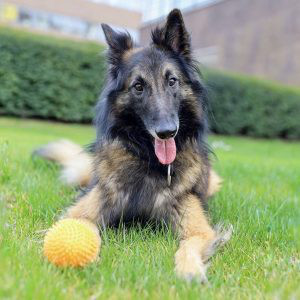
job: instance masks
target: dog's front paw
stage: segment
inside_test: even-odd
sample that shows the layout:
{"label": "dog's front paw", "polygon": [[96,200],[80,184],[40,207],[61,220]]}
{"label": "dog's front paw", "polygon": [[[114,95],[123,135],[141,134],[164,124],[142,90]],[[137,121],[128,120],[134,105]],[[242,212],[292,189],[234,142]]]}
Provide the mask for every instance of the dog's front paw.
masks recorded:
{"label": "dog's front paw", "polygon": [[183,247],[176,252],[175,259],[175,271],[178,276],[188,281],[196,280],[202,283],[207,283],[208,281],[206,275],[206,271],[207,267],[208,266],[203,263],[200,255],[194,251],[190,249]]}
{"label": "dog's front paw", "polygon": [[215,237],[208,245],[203,253],[202,257],[204,262],[206,263],[218,249],[223,247],[230,239],[233,233],[233,227],[232,225],[226,226],[228,227],[224,226],[221,222],[215,226]]}

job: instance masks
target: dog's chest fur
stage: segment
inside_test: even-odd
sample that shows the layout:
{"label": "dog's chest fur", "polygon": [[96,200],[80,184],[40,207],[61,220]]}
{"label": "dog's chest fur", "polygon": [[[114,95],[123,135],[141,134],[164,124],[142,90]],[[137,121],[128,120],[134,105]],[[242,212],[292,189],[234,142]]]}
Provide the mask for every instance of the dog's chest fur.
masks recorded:
{"label": "dog's chest fur", "polygon": [[168,186],[167,175],[167,165],[164,173],[149,167],[148,161],[141,160],[130,153],[118,140],[102,146],[100,150],[96,152],[95,165],[95,170],[100,192],[100,197],[102,212],[102,218],[101,222],[107,225],[112,225],[119,222],[121,218],[124,222],[136,219],[146,221],[150,219],[160,220],[161,219],[168,221],[175,216],[180,204],[180,199],[187,193],[193,192],[205,195],[207,188],[207,183],[208,163],[206,158],[198,152],[192,142],[188,144],[178,153],[172,167],[173,168],[172,181],[170,186]]}

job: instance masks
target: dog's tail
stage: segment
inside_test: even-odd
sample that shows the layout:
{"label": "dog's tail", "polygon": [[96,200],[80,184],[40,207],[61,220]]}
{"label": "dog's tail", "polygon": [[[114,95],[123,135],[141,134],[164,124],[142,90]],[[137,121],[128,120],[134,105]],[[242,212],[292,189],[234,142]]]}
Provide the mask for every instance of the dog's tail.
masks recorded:
{"label": "dog's tail", "polygon": [[92,156],[86,152],[78,145],[70,141],[66,140],[60,140],[45,145],[40,148],[36,149],[33,154],[52,161],[59,163],[62,167],[60,178],[62,181],[69,185],[80,186],[86,186],[91,181],[92,173]]}

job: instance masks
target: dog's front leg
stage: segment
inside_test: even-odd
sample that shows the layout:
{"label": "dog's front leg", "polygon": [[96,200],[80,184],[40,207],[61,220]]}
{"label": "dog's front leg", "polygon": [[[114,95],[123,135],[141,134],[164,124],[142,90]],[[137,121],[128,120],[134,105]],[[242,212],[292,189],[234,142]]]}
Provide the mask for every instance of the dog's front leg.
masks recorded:
{"label": "dog's front leg", "polygon": [[80,219],[84,220],[90,224],[95,231],[99,234],[98,225],[101,213],[101,201],[100,192],[98,186],[96,186],[90,190],[85,194],[79,198],[77,202],[67,209],[66,213],[63,216],[63,218],[71,218]]}
{"label": "dog's front leg", "polygon": [[95,186],[85,194],[82,197],[81,195],[77,201],[77,202],[68,208],[64,216],[62,217],[67,218],[73,218],[86,219],[96,224],[98,222],[100,213],[100,203],[101,205],[100,196],[100,192],[98,186]]}
{"label": "dog's front leg", "polygon": [[179,220],[177,223],[177,227],[181,239],[179,248],[175,255],[175,270],[178,275],[188,280],[197,279],[202,282],[207,282],[206,271],[206,263],[209,258],[217,247],[230,238],[231,232],[220,230],[214,231],[209,224],[206,216],[201,206],[200,198],[192,194],[187,194],[182,201],[182,205],[179,212]]}

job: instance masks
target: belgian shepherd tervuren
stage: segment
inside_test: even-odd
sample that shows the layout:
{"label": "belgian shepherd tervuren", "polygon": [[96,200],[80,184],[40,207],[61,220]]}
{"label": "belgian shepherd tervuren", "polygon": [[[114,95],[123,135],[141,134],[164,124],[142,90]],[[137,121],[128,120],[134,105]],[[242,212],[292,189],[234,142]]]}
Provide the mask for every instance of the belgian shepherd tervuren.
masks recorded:
{"label": "belgian shepherd tervuren", "polygon": [[86,186],[85,190],[78,198],[75,204],[68,209],[63,217],[84,218],[101,227],[112,226],[121,221],[161,221],[169,223],[182,240],[175,256],[175,270],[179,276],[189,279],[198,279],[202,282],[206,281],[206,263],[217,247],[224,244],[230,237],[232,230],[219,227],[213,230],[208,221],[203,206],[208,197],[219,188],[220,178],[211,170],[209,158],[210,152],[205,141],[207,129],[207,94],[192,57],[190,39],[180,11],[176,9],[171,11],[164,27],[153,30],[151,44],[144,48],[135,47],[129,34],[116,32],[106,24],[102,25],[108,46],[108,70],[107,81],[97,106],[95,124],[97,131],[97,136],[91,153],[84,152],[79,146],[67,141],[54,142],[39,149],[35,152],[44,157],[61,163],[64,168],[62,176],[68,183]]}

